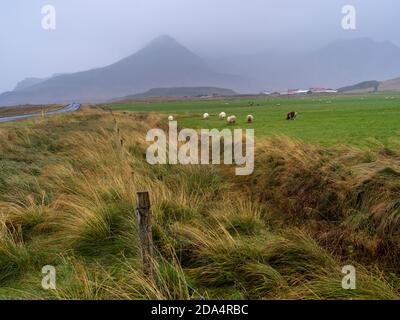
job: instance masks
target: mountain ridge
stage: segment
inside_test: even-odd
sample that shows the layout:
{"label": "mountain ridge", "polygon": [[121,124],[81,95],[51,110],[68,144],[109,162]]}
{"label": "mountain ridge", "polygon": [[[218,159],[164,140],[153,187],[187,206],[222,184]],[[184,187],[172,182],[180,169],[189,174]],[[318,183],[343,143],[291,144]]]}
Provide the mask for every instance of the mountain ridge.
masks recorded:
{"label": "mountain ridge", "polygon": [[369,79],[394,79],[400,75],[400,48],[389,41],[375,41],[369,38],[360,38],[334,41],[311,52],[300,54],[289,54],[285,55],[268,52],[260,54],[235,56],[218,59],[204,60],[168,35],[162,35],[152,40],[144,47],[133,54],[107,66],[69,74],[59,74],[42,81],[34,80],[32,84],[22,81],[15,91],[3,93],[0,97],[0,105],[55,103],[69,103],[74,101],[89,102],[101,102],[145,92],[154,88],[177,87],[215,87],[228,88],[241,93],[285,90],[289,88],[327,87],[340,88],[350,83],[359,83]]}
{"label": "mountain ridge", "polygon": [[230,89],[214,87],[168,87],[166,88],[153,88],[145,92],[127,96],[114,99],[112,101],[125,101],[138,99],[149,98],[167,97],[174,98],[192,97],[209,96],[233,96],[238,94]]}
{"label": "mountain ridge", "polygon": [[233,87],[237,86],[243,81],[241,77],[222,73],[215,72],[198,56],[169,36],[162,36],[156,38],[143,48],[131,55],[107,66],[75,73],[59,75],[35,84],[22,90],[3,93],[0,97],[0,105],[6,105],[32,103],[68,103],[73,101],[90,102],[100,102],[119,97],[142,92],[156,87],[177,86],[202,86]]}

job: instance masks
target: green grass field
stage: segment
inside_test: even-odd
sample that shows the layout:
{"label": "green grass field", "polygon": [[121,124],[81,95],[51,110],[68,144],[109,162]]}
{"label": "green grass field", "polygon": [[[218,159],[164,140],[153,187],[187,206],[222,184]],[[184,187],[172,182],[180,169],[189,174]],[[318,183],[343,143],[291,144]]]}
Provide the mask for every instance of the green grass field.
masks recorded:
{"label": "green grass field", "polygon": [[[209,100],[185,100],[170,102],[139,102],[128,104],[111,104],[112,109],[140,112],[155,112],[175,115],[179,125],[183,127],[194,128],[216,128],[221,129],[227,126],[226,122],[218,119],[219,112],[224,111],[229,115],[233,114],[237,116],[238,121],[235,127],[242,128],[254,128],[257,137],[265,137],[283,135],[327,146],[338,144],[346,144],[373,147],[400,147],[400,95],[391,93],[372,95],[349,95],[313,97],[280,98],[260,99],[254,100],[255,106],[249,106],[249,99]],[[286,114],[291,111],[299,111],[300,115],[296,121],[285,121]],[[254,115],[255,119],[254,124],[245,124],[245,118],[248,113]],[[211,113],[211,118],[206,121],[201,118],[204,112]]]}

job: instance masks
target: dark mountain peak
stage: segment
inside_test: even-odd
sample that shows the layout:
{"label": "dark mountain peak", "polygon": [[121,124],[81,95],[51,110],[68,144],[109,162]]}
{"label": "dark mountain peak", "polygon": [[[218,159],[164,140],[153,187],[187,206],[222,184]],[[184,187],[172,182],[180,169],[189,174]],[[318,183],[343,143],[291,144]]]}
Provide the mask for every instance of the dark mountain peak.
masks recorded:
{"label": "dark mountain peak", "polygon": [[205,62],[197,55],[181,44],[169,35],[163,35],[154,39],[145,47],[134,54],[122,60],[116,64],[119,69],[123,69],[132,68],[132,65],[138,66],[140,70],[144,66],[146,66],[151,70],[159,72],[165,76],[169,76],[173,78],[177,75],[183,72],[187,78],[190,73],[199,75],[200,74],[212,72]]}
{"label": "dark mountain peak", "polygon": [[194,53],[182,45],[169,35],[161,35],[151,41],[143,48],[137,52],[109,66],[105,67],[105,69],[120,73],[123,73],[135,71],[137,75],[149,76],[149,73],[156,72],[161,73],[162,76],[169,76],[173,78],[179,74],[180,70],[185,70],[185,73],[207,72],[211,72],[211,71],[204,61]]}
{"label": "dark mountain peak", "polygon": [[238,77],[227,74],[221,74],[213,70],[198,56],[183,46],[170,36],[162,35],[153,40],[145,47],[136,53],[113,64],[104,67],[71,74],[61,75],[33,85],[29,85],[23,92],[14,91],[11,95],[0,95],[0,104],[7,105],[26,103],[48,103],[76,101],[91,102],[104,101],[115,98],[146,91],[152,88],[173,87],[202,87],[206,86],[221,87],[231,87],[235,89],[244,81]]}
{"label": "dark mountain peak", "polygon": [[162,66],[164,67],[178,67],[179,65],[194,64],[201,65],[201,68],[207,68],[201,58],[181,44],[169,35],[161,35],[150,42],[143,48],[136,53],[122,60],[123,64],[133,62],[143,64],[153,65],[154,68]]}
{"label": "dark mountain peak", "polygon": [[160,36],[159,36],[154,39],[143,48],[142,51],[152,51],[156,50],[159,51],[175,49],[176,50],[183,50],[188,51],[188,49],[187,49],[176,40],[172,37],[168,35],[162,35]]}
{"label": "dark mountain peak", "polygon": [[167,34],[163,34],[153,39],[150,43],[150,45],[157,45],[174,44],[179,44],[176,39],[175,39],[171,36]]}

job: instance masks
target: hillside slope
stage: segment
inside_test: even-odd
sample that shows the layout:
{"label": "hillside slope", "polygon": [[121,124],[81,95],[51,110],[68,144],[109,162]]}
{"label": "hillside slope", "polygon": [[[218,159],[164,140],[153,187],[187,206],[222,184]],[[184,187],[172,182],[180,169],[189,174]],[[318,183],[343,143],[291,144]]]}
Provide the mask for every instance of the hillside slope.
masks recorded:
{"label": "hillside slope", "polygon": [[378,88],[380,84],[378,81],[365,81],[357,84],[344,87],[338,89],[339,92],[348,93],[357,93],[374,92],[378,91]]}
{"label": "hillside slope", "polygon": [[381,91],[400,91],[400,78],[396,78],[390,80],[384,81],[379,84],[378,90]]}
{"label": "hillside slope", "polygon": [[380,82],[376,81],[367,81],[363,82],[353,85],[344,87],[339,89],[339,92],[348,93],[360,93],[383,92],[400,92],[400,78],[396,78],[394,79],[388,80]]}

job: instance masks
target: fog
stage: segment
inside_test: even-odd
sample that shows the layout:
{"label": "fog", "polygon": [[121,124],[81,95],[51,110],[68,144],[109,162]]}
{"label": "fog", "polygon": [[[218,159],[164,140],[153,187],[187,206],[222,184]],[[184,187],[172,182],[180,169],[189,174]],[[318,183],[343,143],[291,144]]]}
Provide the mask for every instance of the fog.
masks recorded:
{"label": "fog", "polygon": [[[161,34],[169,34],[191,50],[204,57],[210,58],[264,52],[291,53],[295,51],[311,51],[337,39],[347,39],[363,37],[369,37],[375,40],[388,40],[400,46],[400,22],[398,15],[400,4],[398,0],[367,1],[363,0],[331,0],[327,1],[315,0],[254,0],[250,1],[236,0],[60,0],[1,0],[0,5],[0,92],[12,90],[17,82],[27,77],[47,77],[59,72],[66,73],[84,70],[109,64],[138,50],[155,37]],[[355,6],[357,13],[357,30],[344,30],[341,25],[343,15],[341,11],[346,3]],[[41,8],[48,3],[56,8],[56,30],[43,30],[41,23],[42,17]]]}

